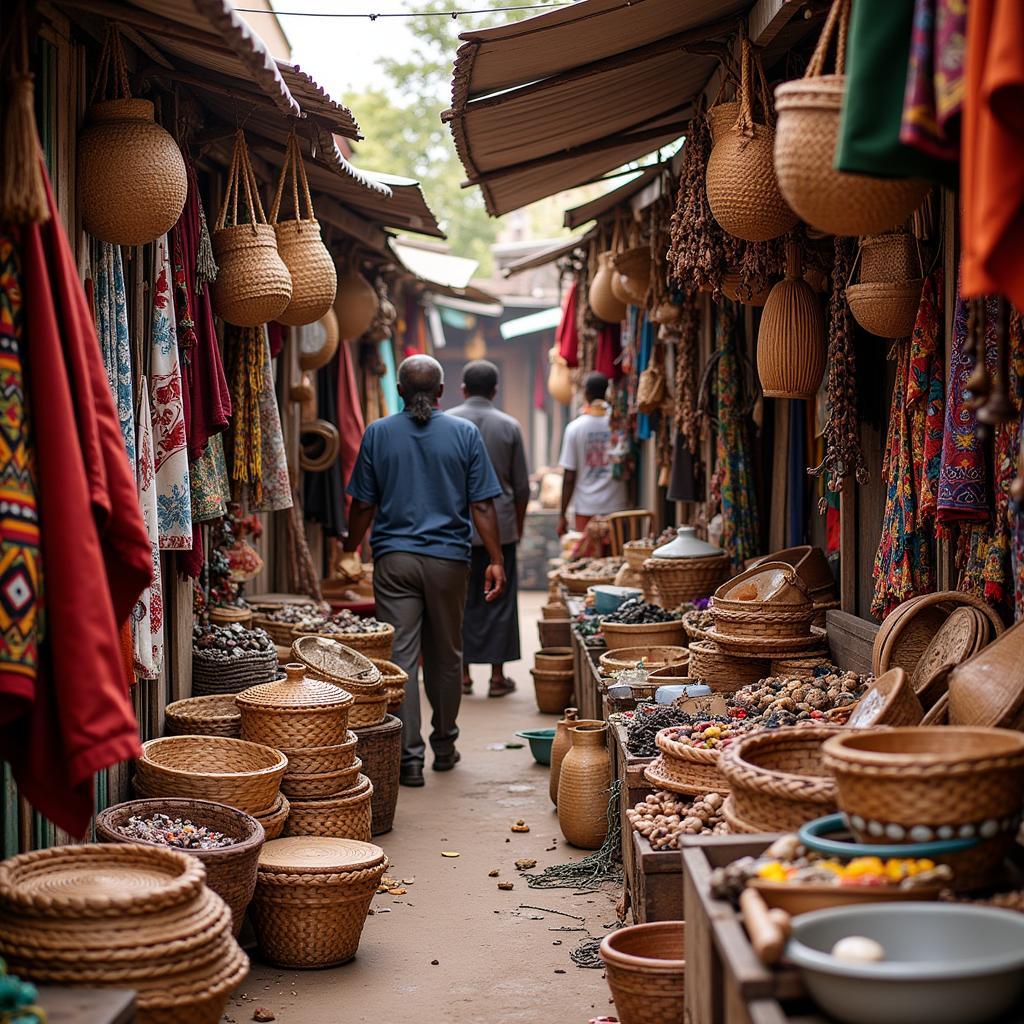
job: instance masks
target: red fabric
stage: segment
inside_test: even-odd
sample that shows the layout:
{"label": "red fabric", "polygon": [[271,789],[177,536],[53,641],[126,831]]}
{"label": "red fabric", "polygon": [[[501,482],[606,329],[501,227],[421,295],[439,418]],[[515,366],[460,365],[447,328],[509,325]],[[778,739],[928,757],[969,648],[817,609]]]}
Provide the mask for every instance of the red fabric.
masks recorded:
{"label": "red fabric", "polygon": [[267,329],[271,359],[276,359],[283,349],[285,340],[285,326],[276,321],[267,323]]}
{"label": "red fabric", "polygon": [[967,49],[962,141],[962,175],[961,184],[963,255],[960,294],[966,298],[999,293],[1019,308],[1024,308],[1024,41],[1024,4],[1019,0],[972,0],[968,7]]}
{"label": "red fabric", "polygon": [[568,367],[578,367],[579,349],[579,336],[577,328],[576,312],[577,282],[574,281],[567,293],[562,310],[562,317],[556,332],[556,343],[560,356],[566,360]]}
{"label": "red fabric", "polygon": [[[338,390],[337,401],[339,440],[339,462],[343,481],[347,484],[356,460],[365,428],[354,365],[349,343],[343,340],[339,343],[338,356]],[[345,504],[346,510],[350,507],[351,497],[345,492]]]}
{"label": "red fabric", "polygon": [[119,630],[151,578],[151,550],[88,305],[46,177],[50,220],[24,228],[22,254],[28,363],[28,401],[33,415],[41,522],[46,632],[32,708],[3,725],[0,744],[23,794],[47,818],[77,837],[86,833],[93,808],[93,773],[140,754],[138,729],[127,691]]}
{"label": "red fabric", "polygon": [[621,349],[621,330],[619,325],[605,324],[598,334],[594,369],[604,375],[610,380],[619,380],[624,375],[620,359]]}

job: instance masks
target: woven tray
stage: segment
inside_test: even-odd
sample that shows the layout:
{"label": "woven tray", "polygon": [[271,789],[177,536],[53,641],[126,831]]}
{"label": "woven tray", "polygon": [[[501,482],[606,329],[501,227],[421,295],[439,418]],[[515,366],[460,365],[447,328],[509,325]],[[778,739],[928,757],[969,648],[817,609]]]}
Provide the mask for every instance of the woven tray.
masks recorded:
{"label": "woven tray", "polygon": [[292,639],[291,646],[294,659],[306,665],[312,676],[336,683],[351,693],[376,693],[381,682],[381,671],[368,657],[356,650],[341,643],[337,639],[306,634]]}
{"label": "woven tray", "polygon": [[312,629],[297,626],[292,633],[292,642],[311,636],[334,641],[344,646],[368,659],[382,661],[391,659],[394,636],[394,626],[385,623],[386,629],[368,633],[319,633]]}
{"label": "woven tray", "polygon": [[358,753],[363,762],[363,772],[370,780],[373,786],[371,805],[371,833],[376,836],[391,831],[400,789],[399,782],[402,742],[402,722],[390,714],[378,725],[361,729],[357,732],[358,740]]}
{"label": "woven tray", "polygon": [[166,734],[171,735],[207,735],[240,738],[241,718],[233,694],[220,694],[208,696],[187,698],[168,704],[165,709]]}

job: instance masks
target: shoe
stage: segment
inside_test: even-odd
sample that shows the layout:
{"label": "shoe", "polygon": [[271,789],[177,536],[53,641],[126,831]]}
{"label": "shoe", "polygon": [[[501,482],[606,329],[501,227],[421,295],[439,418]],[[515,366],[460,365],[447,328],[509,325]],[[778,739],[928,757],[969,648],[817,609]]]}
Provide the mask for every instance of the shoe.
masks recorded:
{"label": "shoe", "polygon": [[432,767],[435,771],[451,771],[462,758],[458,750],[449,755],[439,755],[435,756]]}
{"label": "shoe", "polygon": [[488,697],[495,698],[503,697],[515,691],[517,686],[514,681],[507,676],[498,681],[492,680],[490,686],[488,693]]}
{"label": "shoe", "polygon": [[462,683],[462,695],[468,695],[472,694],[472,687],[473,685],[471,680],[466,680],[464,679]]}
{"label": "shoe", "polygon": [[400,784],[409,787],[423,787],[425,783],[423,772],[423,766],[420,764],[414,764],[407,766],[403,766],[400,771]]}

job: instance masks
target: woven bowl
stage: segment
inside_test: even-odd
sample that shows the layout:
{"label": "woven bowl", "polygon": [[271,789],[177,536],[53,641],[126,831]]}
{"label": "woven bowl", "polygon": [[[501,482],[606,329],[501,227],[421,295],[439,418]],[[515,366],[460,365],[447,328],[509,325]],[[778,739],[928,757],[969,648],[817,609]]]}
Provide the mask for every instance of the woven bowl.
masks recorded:
{"label": "woven bowl", "polygon": [[384,685],[387,697],[387,705],[389,710],[395,710],[400,707],[405,695],[405,689],[409,678],[408,674],[398,665],[389,661],[374,661],[373,664],[381,671],[381,683]]}
{"label": "woven bowl", "polygon": [[[312,636],[332,641],[341,645],[371,661],[383,661],[391,659],[395,629],[391,624],[383,624],[386,628],[378,631],[365,633],[327,632],[321,633],[311,628],[299,626],[294,629],[291,636],[293,642]],[[338,681],[342,683],[355,681],[341,677]]]}
{"label": "woven bowl", "polygon": [[640,572],[645,561],[652,555],[655,545],[652,541],[642,540],[626,541],[623,546],[623,556],[631,569],[635,572]]}
{"label": "woven bowl", "polygon": [[725,796],[729,790],[729,785],[719,766],[721,751],[716,749],[699,748],[680,743],[670,738],[667,730],[661,730],[655,737],[656,744],[661,753],[644,771],[645,778],[653,787],[690,795],[703,795],[714,791]]}
{"label": "woven bowl", "polygon": [[166,734],[171,735],[208,735],[240,738],[241,717],[233,694],[218,694],[209,696],[188,698],[168,704],[165,709]]}
{"label": "woven bowl", "polygon": [[229,805],[247,813],[258,814],[272,806],[279,795],[280,781],[287,767],[287,758],[277,750],[263,745],[224,737],[194,736],[177,736],[154,739],[144,743],[142,756],[137,763],[137,774],[149,796],[170,796],[211,800]]}
{"label": "woven bowl", "polygon": [[873,335],[887,339],[908,338],[913,331],[923,285],[923,279],[916,280],[887,283],[862,283],[849,285],[846,289],[846,297],[850,310],[858,324]]}
{"label": "woven bowl", "polygon": [[341,795],[355,784],[363,767],[362,761],[357,757],[351,765],[331,772],[309,773],[297,773],[287,772],[281,781],[281,790],[290,801],[331,797]]}
{"label": "woven bowl", "polygon": [[601,941],[600,956],[605,968],[608,983],[619,1018],[629,1024],[681,1024],[684,1018],[684,1006],[686,967],[684,934],[686,925],[681,920],[628,926],[612,932]]}
{"label": "woven bowl", "polygon": [[643,662],[648,669],[659,668],[667,666],[684,666],[689,663],[690,653],[686,647],[677,645],[647,645],[641,646],[622,648],[607,652],[600,657],[599,662],[602,673],[606,675],[634,668],[638,662]]}
{"label": "woven bowl", "polygon": [[924,710],[905,672],[897,667],[890,670],[875,680],[858,702],[846,724],[852,728],[862,728],[876,726],[912,727],[920,724],[924,716]]}
{"label": "woven bowl", "polygon": [[292,801],[285,832],[289,836],[319,835],[368,841],[371,835],[373,786],[369,779],[361,775],[355,785],[345,792],[331,797]]}
{"label": "woven bowl", "polygon": [[[376,693],[380,685],[382,671],[368,656],[342,643],[337,638],[301,633],[291,639],[292,654],[295,660],[305,665],[311,676],[335,683],[354,695],[361,693]],[[387,661],[387,656],[379,660]]]}
{"label": "woven bowl", "polygon": [[310,774],[339,771],[352,765],[356,755],[357,735],[349,729],[342,744],[294,749],[278,748],[288,759],[288,774]]}
{"label": "woven bowl", "polygon": [[274,804],[266,811],[254,816],[264,826],[267,841],[278,838],[283,834],[290,811],[290,803],[283,794],[279,794]]}
{"label": "woven bowl", "polygon": [[601,628],[609,651],[617,651],[650,645],[659,647],[666,646],[684,647],[686,642],[686,633],[680,620],[665,622],[629,624],[625,623],[603,622]]}

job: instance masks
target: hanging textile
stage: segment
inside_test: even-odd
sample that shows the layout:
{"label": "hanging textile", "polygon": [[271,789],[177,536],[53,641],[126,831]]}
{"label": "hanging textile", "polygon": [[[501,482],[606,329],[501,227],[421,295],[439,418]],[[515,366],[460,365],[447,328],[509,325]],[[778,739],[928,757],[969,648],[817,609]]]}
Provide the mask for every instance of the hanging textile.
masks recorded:
{"label": "hanging textile", "polygon": [[596,345],[596,354],[594,366],[595,371],[603,374],[611,381],[619,380],[622,375],[622,368],[619,359],[622,348],[621,329],[619,324],[605,324],[598,330]]}
{"label": "hanging textile", "polygon": [[[640,373],[647,369],[651,361],[654,348],[657,325],[647,318],[642,312],[638,311],[638,316],[640,323],[635,374],[630,374],[630,381],[636,381]],[[639,411],[637,415],[636,436],[638,440],[648,440],[653,434],[651,416]]]}
{"label": "hanging textile", "polygon": [[[339,462],[342,478],[346,485],[355,464],[364,431],[364,426],[350,344],[344,340],[339,343],[337,358],[338,362],[338,388],[337,399],[339,439]],[[345,494],[345,508],[349,507],[351,498]]]}
{"label": "hanging textile", "polygon": [[153,680],[159,677],[163,656],[163,610],[158,502],[153,426],[146,378],[143,377],[137,418],[138,430],[136,477],[139,503],[152,550],[152,579],[148,588],[143,592],[132,614],[134,674],[140,678]]}
{"label": "hanging textile", "polygon": [[[392,341],[389,337],[378,343],[378,354],[385,371],[380,379],[380,385],[383,396],[383,414],[387,415],[398,411],[401,406],[401,402],[397,387],[397,374]],[[335,422],[332,418],[330,422]]]}
{"label": "hanging textile", "polygon": [[914,14],[910,53],[899,141],[939,160],[958,161],[960,154],[960,123],[963,101],[967,7],[966,0],[916,0]]}
{"label": "hanging textile", "polygon": [[788,449],[786,511],[787,509],[787,546],[795,546],[803,544],[805,540],[807,477],[806,469],[808,461],[806,455],[806,402],[802,400],[793,400],[790,404]]}
{"label": "hanging textile", "polygon": [[716,324],[716,341],[720,354],[716,369],[716,391],[718,411],[718,426],[716,456],[723,525],[721,545],[729,554],[734,568],[740,570],[746,560],[757,555],[760,550],[758,515],[747,432],[748,424],[740,406],[743,371],[738,356],[735,332],[735,313],[733,303],[721,303]]}
{"label": "hanging textile", "polygon": [[[152,551],[139,509],[134,477],[125,456],[121,422],[98,352],[99,342],[42,162],[39,169],[46,185],[49,220],[23,227],[20,237],[23,274],[27,405],[46,412],[32,419],[37,463],[47,638],[40,648],[39,672],[29,708],[0,701],[0,743],[23,795],[46,817],[75,836],[85,835],[93,810],[94,772],[139,756],[141,750],[121,657],[119,629],[152,577]],[[60,510],[55,522],[47,529],[46,509]]]}
{"label": "hanging textile", "polygon": [[[337,457],[326,470],[318,472],[303,472],[302,477],[302,505],[306,518],[320,524],[328,537],[342,538],[347,534],[343,494],[343,485],[340,461]],[[316,373],[317,407],[317,417],[332,424],[338,423],[337,397],[338,393],[338,359],[334,358]]]}
{"label": "hanging textile", "polygon": [[961,188],[962,266],[961,294],[968,298],[1002,293],[1019,309],[1024,309],[1024,45],[1024,4],[1019,0],[969,0],[968,9],[967,49],[964,102]]}
{"label": "hanging textile", "polygon": [[37,677],[40,639],[44,628],[36,465],[23,369],[25,317],[20,259],[15,234],[0,231],[0,578],[3,597],[0,601],[0,706],[15,698],[22,702],[31,700]]}
{"label": "hanging textile", "polygon": [[577,323],[577,307],[578,282],[574,279],[567,292],[563,303],[561,319],[556,332],[556,344],[559,354],[570,368],[576,368],[579,364],[579,349],[580,341]]}
{"label": "hanging textile", "polygon": [[193,545],[189,469],[175,313],[172,292],[172,271],[168,238],[164,236],[156,241],[154,251],[152,334],[150,369],[152,407],[152,438],[160,548],[166,550],[190,550]]}
{"label": "hanging textile", "polygon": [[122,434],[130,465],[136,464],[136,433],[134,421],[130,343],[123,269],[120,247],[106,242],[96,242],[94,285],[98,335],[108,382],[115,404]]}
{"label": "hanging textile", "polygon": [[240,500],[241,490],[246,484],[251,488],[254,500],[262,500],[262,471],[261,398],[263,387],[263,351],[265,334],[259,329],[225,325],[225,345],[231,389],[231,398],[234,415],[231,426],[231,477],[235,487],[236,500]]}
{"label": "hanging textile", "polygon": [[262,384],[259,397],[260,440],[261,448],[260,457],[261,467],[259,495],[250,505],[252,511],[269,512],[292,508],[293,497],[278,403],[274,383],[275,379],[266,327],[257,330],[262,340]]}
{"label": "hanging textile", "polygon": [[222,435],[215,435],[210,438],[205,454],[192,464],[190,477],[192,517],[195,522],[203,522],[223,517],[227,512],[227,504],[231,499],[231,490],[224,452]]}

